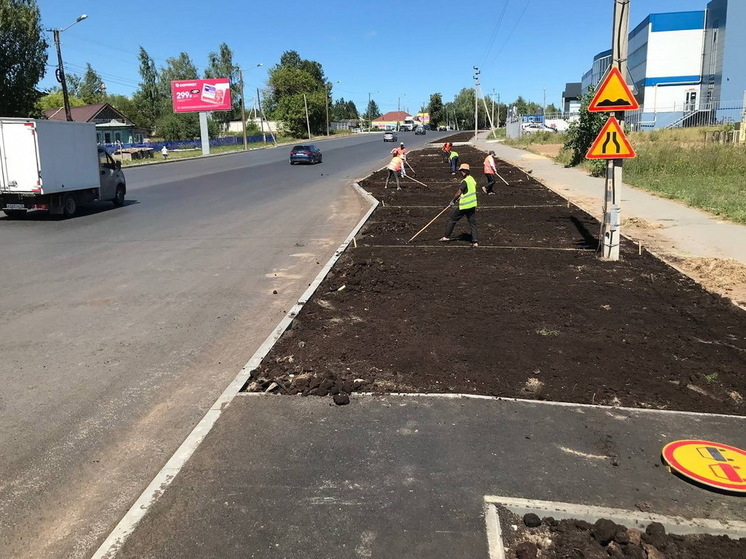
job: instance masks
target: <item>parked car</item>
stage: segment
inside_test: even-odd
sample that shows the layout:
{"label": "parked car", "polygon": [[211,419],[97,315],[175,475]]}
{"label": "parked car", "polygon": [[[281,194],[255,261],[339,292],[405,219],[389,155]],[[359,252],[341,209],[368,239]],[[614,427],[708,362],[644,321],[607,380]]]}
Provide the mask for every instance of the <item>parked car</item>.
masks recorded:
{"label": "parked car", "polygon": [[392,141],[390,142],[395,142],[399,139],[398,138],[396,133],[392,131],[388,131],[384,133],[383,140],[385,142]]}
{"label": "parked car", "polygon": [[415,135],[424,135],[426,134],[426,130],[424,126],[420,126],[415,129]]}
{"label": "parked car", "polygon": [[545,132],[556,133],[557,130],[549,127],[542,123],[537,123],[526,123],[522,125],[523,134],[530,134],[540,132]]}
{"label": "parked car", "polygon": [[322,152],[314,145],[295,145],[290,152],[290,161],[291,165],[301,162],[313,164],[322,162]]}

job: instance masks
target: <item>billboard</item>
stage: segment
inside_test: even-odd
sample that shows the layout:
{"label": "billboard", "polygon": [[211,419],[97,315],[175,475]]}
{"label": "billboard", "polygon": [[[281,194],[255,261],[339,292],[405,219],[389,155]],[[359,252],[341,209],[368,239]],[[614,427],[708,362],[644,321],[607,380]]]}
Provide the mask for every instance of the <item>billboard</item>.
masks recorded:
{"label": "billboard", "polygon": [[218,78],[216,79],[203,79],[172,81],[171,86],[172,102],[174,112],[189,112],[230,110],[232,107],[229,83],[228,78]]}

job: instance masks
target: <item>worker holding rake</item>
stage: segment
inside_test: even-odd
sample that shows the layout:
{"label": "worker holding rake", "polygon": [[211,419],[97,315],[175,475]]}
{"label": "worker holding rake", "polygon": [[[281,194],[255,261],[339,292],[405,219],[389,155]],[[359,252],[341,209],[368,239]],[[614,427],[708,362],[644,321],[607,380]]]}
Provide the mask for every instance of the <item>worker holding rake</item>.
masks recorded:
{"label": "worker holding rake", "polygon": [[394,155],[391,160],[387,167],[387,175],[384,188],[388,188],[388,184],[391,177],[395,177],[397,188],[397,190],[401,190],[399,179],[399,175],[403,170],[403,159],[398,155]]}
{"label": "worker holding rake", "polygon": [[482,191],[486,194],[491,195],[495,195],[494,186],[496,181],[497,172],[495,158],[495,152],[491,150],[485,158],[483,164],[483,171],[487,180],[487,185],[482,187]]}
{"label": "worker holding rake", "polygon": [[475,215],[477,206],[477,185],[475,179],[471,176],[470,167],[467,163],[459,165],[459,170],[463,178],[459,190],[457,190],[451,205],[455,205],[458,201],[458,207],[454,209],[450,221],[440,242],[447,242],[451,241],[451,235],[456,224],[462,217],[466,216],[470,226],[471,236],[471,247],[478,247],[477,228],[476,219]]}

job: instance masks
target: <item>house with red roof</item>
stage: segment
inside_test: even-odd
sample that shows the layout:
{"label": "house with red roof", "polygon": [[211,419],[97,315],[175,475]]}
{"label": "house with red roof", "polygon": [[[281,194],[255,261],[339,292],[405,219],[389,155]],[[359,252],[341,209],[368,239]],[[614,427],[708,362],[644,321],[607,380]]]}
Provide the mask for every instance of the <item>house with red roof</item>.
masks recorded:
{"label": "house with red roof", "polygon": [[[142,143],[148,130],[138,127],[119,111],[108,103],[96,103],[94,104],[71,107],[71,115],[74,122],[92,122],[96,125],[97,142],[102,145],[109,144],[119,144]],[[64,108],[56,108],[44,111],[44,118],[51,120],[66,120]]]}

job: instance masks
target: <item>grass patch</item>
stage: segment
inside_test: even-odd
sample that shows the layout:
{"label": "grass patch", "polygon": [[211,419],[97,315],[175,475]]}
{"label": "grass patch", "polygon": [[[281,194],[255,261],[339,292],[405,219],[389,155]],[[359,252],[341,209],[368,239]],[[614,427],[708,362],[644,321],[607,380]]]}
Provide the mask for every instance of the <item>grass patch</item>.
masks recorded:
{"label": "grass patch", "polygon": [[737,223],[746,224],[746,145],[710,144],[694,143],[654,140],[656,141],[638,141],[635,146],[637,157],[624,163],[624,181],[632,185],[647,190],[663,197],[680,201]]}
{"label": "grass patch", "polygon": [[547,327],[543,327],[541,328],[536,330],[536,333],[543,336],[557,336],[561,333],[557,330]]}
{"label": "grass patch", "polygon": [[565,133],[546,132],[543,131],[530,134],[525,134],[520,137],[506,140],[506,144],[514,147],[525,148],[534,144],[564,144],[568,139]]}

